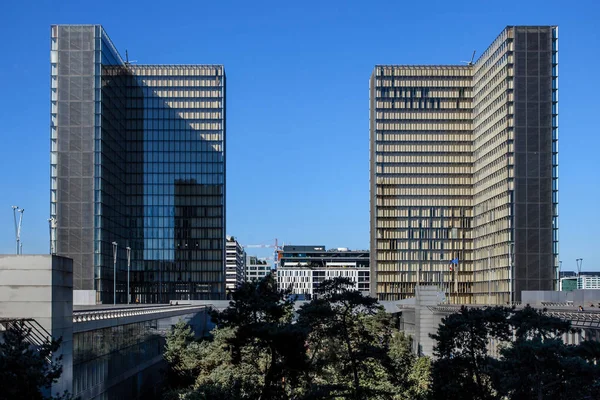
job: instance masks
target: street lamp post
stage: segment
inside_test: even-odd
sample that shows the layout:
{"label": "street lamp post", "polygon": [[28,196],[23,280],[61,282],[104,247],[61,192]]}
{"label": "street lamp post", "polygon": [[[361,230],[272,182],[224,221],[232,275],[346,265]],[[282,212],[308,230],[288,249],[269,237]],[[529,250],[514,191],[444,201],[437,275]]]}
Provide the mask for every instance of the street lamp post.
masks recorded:
{"label": "street lamp post", "polygon": [[558,290],[561,291],[562,291],[561,277],[562,267],[562,261],[559,261],[558,274],[558,278],[557,276],[558,282]]}
{"label": "street lamp post", "polygon": [[117,252],[117,242],[113,241],[112,243],[113,249],[113,271],[114,269],[113,276],[113,304],[116,304],[116,278],[117,280],[116,272]]}
{"label": "street lamp post", "polygon": [[127,252],[127,304],[130,304],[130,271],[131,253],[131,249],[128,245],[126,248]]}
{"label": "street lamp post", "polygon": [[580,276],[583,258],[578,258],[577,260],[576,258],[577,272],[577,277],[578,277],[577,282],[578,290],[581,282],[581,289],[583,289],[583,281],[582,281]]}

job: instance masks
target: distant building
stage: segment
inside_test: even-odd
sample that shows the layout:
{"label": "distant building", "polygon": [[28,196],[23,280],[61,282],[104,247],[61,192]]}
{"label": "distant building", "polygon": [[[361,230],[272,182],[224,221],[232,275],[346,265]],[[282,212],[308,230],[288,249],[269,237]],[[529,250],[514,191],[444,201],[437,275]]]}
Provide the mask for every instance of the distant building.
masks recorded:
{"label": "distant building", "polygon": [[578,274],[574,271],[560,271],[559,276],[561,278],[572,277],[576,277],[577,275]]}
{"label": "distant building", "polygon": [[578,278],[575,276],[570,276],[568,277],[564,277],[560,278],[560,285],[559,290],[562,291],[573,291],[577,289],[577,282]]}
{"label": "distant building", "polygon": [[596,275],[590,275],[582,273],[577,277],[577,289],[600,289],[600,274],[594,273]]}
{"label": "distant building", "polygon": [[306,300],[310,300],[321,281],[336,277],[346,277],[352,280],[356,289],[365,293],[369,292],[370,282],[369,251],[365,250],[354,251],[344,248],[326,250],[325,246],[306,246],[288,245],[284,246],[277,271],[277,281],[280,289],[291,289],[292,293]]}
{"label": "distant building", "polygon": [[229,292],[237,289],[245,280],[246,268],[246,254],[243,248],[233,236],[226,236],[226,290]]}
{"label": "distant building", "polygon": [[571,291],[579,289],[600,289],[600,273],[595,271],[582,271],[578,274],[577,272],[573,271],[560,271],[560,282],[559,291]]}
{"label": "distant building", "polygon": [[270,265],[266,258],[259,258],[255,256],[246,255],[246,281],[252,281],[261,279],[273,270]]}

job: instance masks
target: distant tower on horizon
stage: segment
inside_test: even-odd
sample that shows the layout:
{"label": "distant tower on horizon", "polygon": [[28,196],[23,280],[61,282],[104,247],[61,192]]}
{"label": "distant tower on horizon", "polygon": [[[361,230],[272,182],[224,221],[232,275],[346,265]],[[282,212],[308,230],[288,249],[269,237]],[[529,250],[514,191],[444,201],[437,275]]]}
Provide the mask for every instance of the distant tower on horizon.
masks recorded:
{"label": "distant tower on horizon", "polygon": [[[101,25],[52,25],[51,30],[51,175],[50,205],[52,252],[73,259],[73,285],[75,290],[94,290],[99,303],[113,303],[114,284],[116,279],[116,303],[126,303],[129,294],[132,302],[165,303],[171,300],[220,299],[225,297],[225,189],[226,79],[223,65],[139,65],[123,60]],[[127,293],[127,247],[131,247],[131,293]],[[115,277],[112,242],[116,242],[117,272]]]}
{"label": "distant tower on horizon", "polygon": [[475,63],[464,65],[376,65],[370,78],[370,188],[371,294],[382,300],[395,300],[413,297],[417,284],[436,284],[442,286],[452,303],[504,304],[520,300],[522,290],[554,290],[558,281],[558,28],[554,26],[507,26]]}

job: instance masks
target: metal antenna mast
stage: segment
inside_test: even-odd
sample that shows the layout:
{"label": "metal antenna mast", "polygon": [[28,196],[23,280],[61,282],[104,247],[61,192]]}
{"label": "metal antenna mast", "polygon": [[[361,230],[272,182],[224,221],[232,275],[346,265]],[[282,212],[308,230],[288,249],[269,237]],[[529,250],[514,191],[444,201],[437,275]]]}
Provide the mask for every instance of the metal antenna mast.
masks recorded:
{"label": "metal antenna mast", "polygon": [[583,258],[580,258],[576,259],[576,260],[578,272],[578,276],[580,275],[581,271],[582,264]]}
{"label": "metal antenna mast", "polygon": [[[13,211],[15,231],[16,247],[16,253],[17,255],[22,254],[22,245],[20,241],[21,230],[23,217],[24,209],[22,209],[17,206],[12,206]],[[17,213],[20,213],[19,218],[17,223],[17,221]]]}

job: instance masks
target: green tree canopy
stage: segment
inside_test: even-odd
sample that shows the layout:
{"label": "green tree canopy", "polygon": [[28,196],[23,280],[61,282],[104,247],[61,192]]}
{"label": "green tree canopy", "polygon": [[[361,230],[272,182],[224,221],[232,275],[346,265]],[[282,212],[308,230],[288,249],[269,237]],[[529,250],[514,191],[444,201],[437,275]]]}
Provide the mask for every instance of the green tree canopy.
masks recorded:
{"label": "green tree canopy", "polygon": [[[355,290],[351,281],[339,278],[322,282],[315,299],[304,305],[296,312],[290,294],[278,290],[273,278],[268,276],[259,281],[245,284],[235,292],[228,308],[211,314],[217,325],[210,340],[195,341],[185,324],[177,324],[167,338],[165,357],[175,371],[186,379],[178,381],[179,387],[169,393],[169,399],[232,399],[295,399],[299,400],[320,399],[379,399],[402,400],[428,398],[430,377],[428,359],[415,357],[412,353],[410,339],[402,335],[394,328],[389,315],[385,314],[375,299],[363,295]],[[191,384],[186,377],[194,378]]]}

